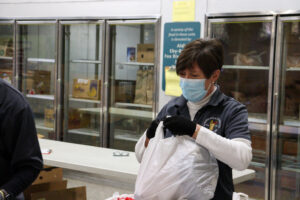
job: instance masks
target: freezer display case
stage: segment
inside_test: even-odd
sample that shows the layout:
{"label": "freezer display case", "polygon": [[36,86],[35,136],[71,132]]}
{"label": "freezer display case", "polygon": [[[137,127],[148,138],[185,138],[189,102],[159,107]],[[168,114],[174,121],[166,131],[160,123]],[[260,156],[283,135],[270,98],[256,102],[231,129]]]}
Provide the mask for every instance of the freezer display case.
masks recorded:
{"label": "freezer display case", "polygon": [[109,48],[108,52],[107,67],[108,77],[107,81],[109,86],[107,92],[108,96],[107,109],[107,130],[109,141],[108,147],[125,150],[134,151],[134,147],[139,138],[149,126],[155,115],[156,73],[157,54],[158,34],[158,20],[139,20],[135,21],[129,20],[124,21],[108,21],[107,32],[108,39],[107,40]]}
{"label": "freezer display case", "polygon": [[230,17],[218,16],[209,16],[207,20],[208,23],[207,36],[211,38],[216,38],[220,40],[224,47],[224,65],[218,83],[221,89],[226,95],[234,98],[246,106],[249,114],[249,129],[251,133],[252,146],[253,150],[253,158],[249,168],[256,170],[256,179],[235,185],[236,191],[248,194],[251,198],[260,199],[267,197],[268,179],[268,173],[267,169],[269,165],[268,161],[269,155],[269,130],[271,106],[270,100],[272,91],[272,84],[273,62],[274,42],[275,16],[260,17],[258,16],[242,17],[234,16]]}
{"label": "freezer display case", "polygon": [[33,111],[38,135],[41,138],[57,139],[55,130],[56,108],[55,102],[56,86],[55,88],[56,80],[56,40],[57,42],[56,33],[56,21],[17,21],[16,31],[17,33],[16,38],[17,60],[16,58],[17,70],[17,87],[21,90],[28,101]]}
{"label": "freezer display case", "polygon": [[275,128],[273,131],[273,152],[277,153],[273,155],[273,159],[275,168],[272,178],[273,182],[273,199],[283,200],[294,199],[300,199],[300,117],[300,15],[297,17],[280,16],[278,19],[277,42],[276,66],[274,100],[274,120]]}
{"label": "freezer display case", "polygon": [[0,78],[6,81],[11,84],[13,84],[14,76],[14,26],[14,22],[12,21],[0,21]]}
{"label": "freezer display case", "polygon": [[64,141],[90,145],[97,146],[102,146],[102,130],[103,126],[102,119],[103,79],[104,75],[103,64],[103,50],[104,44],[103,40],[104,34],[104,30],[103,21],[97,21],[64,21],[60,22],[60,39],[61,37],[60,52],[61,58],[59,68],[59,77],[63,82],[63,86],[60,93],[61,95],[60,99],[62,107],[61,112],[61,117],[64,119],[59,124],[62,128],[62,136]]}

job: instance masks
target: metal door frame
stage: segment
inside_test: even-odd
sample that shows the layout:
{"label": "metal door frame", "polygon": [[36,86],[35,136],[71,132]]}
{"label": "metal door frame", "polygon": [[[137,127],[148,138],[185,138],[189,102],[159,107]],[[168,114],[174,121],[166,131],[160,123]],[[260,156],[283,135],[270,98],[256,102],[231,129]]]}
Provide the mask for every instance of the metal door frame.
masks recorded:
{"label": "metal door frame", "polygon": [[59,59],[58,66],[59,72],[58,81],[60,86],[58,96],[59,100],[58,119],[57,117],[58,122],[57,122],[60,128],[58,134],[60,138],[60,141],[63,141],[63,139],[67,133],[64,132],[64,126],[62,122],[65,122],[64,115],[64,103],[68,101],[69,100],[64,98],[64,91],[67,90],[69,91],[69,88],[65,89],[65,83],[64,85],[65,79],[64,74],[65,68],[62,67],[63,52],[62,50],[64,37],[63,32],[63,26],[68,25],[91,24],[100,25],[101,29],[102,38],[100,38],[101,42],[102,42],[101,46],[98,47],[101,48],[101,62],[100,66],[101,70],[101,85],[100,104],[99,108],[100,112],[100,117],[99,123],[101,127],[99,127],[100,132],[99,133],[99,143],[101,148],[103,145],[103,131],[105,124],[101,123],[103,122],[103,101],[105,98],[104,93],[105,63],[105,59],[104,55],[105,47],[105,21],[100,19],[75,19],[73,20],[59,20],[58,25],[59,38],[58,40],[59,46],[58,44]]}
{"label": "metal door frame", "polygon": [[13,33],[12,31],[13,44],[13,48],[12,65],[12,86],[16,87],[16,25],[15,20],[9,20],[1,21],[0,19],[0,24],[3,25],[12,25]]}
{"label": "metal door frame", "polygon": [[270,183],[271,193],[271,198],[269,199],[276,200],[276,184],[277,178],[276,180],[277,164],[277,155],[278,150],[277,146],[278,140],[278,136],[280,121],[280,116],[281,110],[280,106],[281,104],[282,84],[282,78],[286,74],[282,73],[286,67],[282,65],[283,59],[282,55],[283,47],[282,45],[283,41],[283,28],[284,22],[300,20],[300,13],[288,12],[282,12],[285,13],[296,15],[298,14],[298,16],[278,15],[277,25],[276,52],[275,62],[274,83],[274,93],[273,95],[274,103],[272,108],[274,112],[272,118],[273,118],[272,125],[273,123],[272,130],[272,148],[271,163],[272,161],[270,179],[271,179]]}
{"label": "metal door frame", "polygon": [[266,135],[266,144],[265,177],[265,199],[270,199],[270,180],[271,156],[271,146],[272,132],[271,128],[272,122],[272,109],[273,87],[274,65],[275,39],[276,39],[276,16],[274,12],[268,12],[270,13],[263,12],[265,13],[235,13],[217,14],[207,15],[205,19],[205,25],[206,29],[205,34],[206,37],[210,38],[211,28],[211,24],[215,22],[222,22],[226,23],[235,22],[260,21],[272,21],[272,27],[270,47],[269,71],[268,92],[268,96],[267,100],[268,104],[267,111],[267,119],[266,128],[267,126]]}
{"label": "metal door frame", "polygon": [[110,44],[111,40],[110,33],[110,26],[113,25],[127,25],[125,24],[131,25],[135,24],[139,25],[144,24],[154,24],[155,28],[155,50],[154,73],[154,79],[153,88],[156,90],[153,93],[154,100],[152,106],[153,118],[155,118],[157,111],[158,107],[158,103],[159,94],[158,96],[159,80],[160,52],[161,35],[160,30],[161,32],[161,21],[160,17],[153,17],[155,18],[143,19],[134,19],[112,20],[106,20],[106,45],[105,50],[106,48],[105,63],[106,74],[105,87],[105,95],[106,99],[105,103],[104,108],[105,113],[104,120],[105,127],[103,133],[105,134],[103,141],[106,142],[102,145],[105,147],[109,147],[109,143],[111,142],[112,138],[110,135],[108,124],[109,120],[109,99],[110,97],[109,84],[110,78],[109,80],[110,60],[110,54],[111,48]]}
{"label": "metal door frame", "polygon": [[[54,77],[54,101],[53,103],[55,116],[57,116],[58,104],[58,99],[57,95],[58,89],[57,89],[58,65],[57,43],[58,39],[57,30],[57,24],[58,24],[57,20],[45,21],[41,20],[31,21],[22,21],[16,20],[15,23],[15,39],[16,43],[15,45],[16,50],[15,48],[16,72],[16,86],[21,92],[22,90],[20,82],[21,81],[20,76],[20,70],[19,65],[19,61],[17,57],[17,53],[19,49],[20,34],[19,33],[20,29],[20,25],[54,25],[55,27],[55,53],[54,60],[55,58]],[[56,141],[58,138],[58,134],[57,136],[58,131],[57,120],[56,118],[54,122],[54,129],[55,137]]]}

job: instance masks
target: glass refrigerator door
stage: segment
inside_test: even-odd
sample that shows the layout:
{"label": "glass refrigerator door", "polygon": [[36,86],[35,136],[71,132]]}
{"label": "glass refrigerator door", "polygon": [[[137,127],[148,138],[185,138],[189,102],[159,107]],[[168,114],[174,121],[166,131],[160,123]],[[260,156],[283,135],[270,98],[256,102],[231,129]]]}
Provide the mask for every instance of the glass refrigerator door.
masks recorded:
{"label": "glass refrigerator door", "polygon": [[269,18],[249,18],[213,19],[209,20],[209,27],[208,32],[210,37],[220,39],[224,47],[224,65],[218,83],[220,85],[221,91],[242,103],[247,107],[249,115],[249,128],[251,135],[253,154],[253,158],[249,168],[255,170],[255,179],[251,180],[235,185],[236,191],[248,194],[251,198],[260,199],[264,199],[265,195],[265,178],[265,171],[267,160],[267,146],[268,134],[267,130],[268,116],[268,98],[270,82],[269,77],[272,64],[270,57],[272,54],[272,37],[273,17]]}
{"label": "glass refrigerator door", "polygon": [[14,26],[13,22],[0,22],[0,78],[6,81],[11,84],[13,83],[13,67],[14,63],[13,61],[14,47],[13,42],[14,44]]}
{"label": "glass refrigerator door", "polygon": [[41,138],[56,139],[55,128],[55,106],[54,102],[56,71],[56,26],[55,22],[51,23],[48,22],[36,24],[32,24],[31,22],[17,22],[17,65],[20,79],[19,88],[23,93],[27,99],[33,111],[38,135]]}
{"label": "glass refrigerator door", "polygon": [[154,116],[154,108],[155,102],[154,94],[155,83],[154,79],[155,69],[155,42],[157,38],[155,36],[155,22],[147,23],[129,23],[123,22],[117,23],[109,22],[109,32],[111,53],[109,60],[109,93],[110,95],[108,113],[109,126],[108,130],[110,141],[109,147],[111,148],[134,151],[135,144],[150,124]]}
{"label": "glass refrigerator door", "polygon": [[292,18],[279,18],[278,31],[278,43],[280,51],[277,55],[279,66],[276,66],[280,76],[276,76],[278,83],[277,85],[279,93],[279,104],[277,104],[277,110],[275,116],[277,113],[277,133],[276,138],[277,144],[275,145],[277,149],[276,160],[276,169],[275,178],[276,182],[274,191],[275,195],[275,199],[281,200],[300,199],[300,17]]}
{"label": "glass refrigerator door", "polygon": [[79,21],[81,22],[62,22],[61,26],[62,38],[62,78],[64,79],[63,102],[63,114],[64,118],[63,123],[63,140],[69,142],[97,146],[102,146],[102,128],[101,117],[102,111],[101,106],[102,92],[101,88],[103,77],[102,65],[103,37],[103,26],[101,22]]}

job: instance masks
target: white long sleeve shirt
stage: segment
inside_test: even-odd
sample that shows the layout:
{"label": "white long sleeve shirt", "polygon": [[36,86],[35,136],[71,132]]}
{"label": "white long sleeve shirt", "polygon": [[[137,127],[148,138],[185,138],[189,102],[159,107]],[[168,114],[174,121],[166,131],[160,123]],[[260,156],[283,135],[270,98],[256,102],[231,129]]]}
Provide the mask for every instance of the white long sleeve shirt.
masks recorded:
{"label": "white long sleeve shirt", "polygon": [[[215,157],[217,159],[226,164],[232,168],[238,170],[243,170],[247,168],[251,161],[252,157],[252,152],[251,143],[249,140],[242,138],[238,138],[230,139],[223,137],[208,129],[202,126],[201,127],[196,138],[196,142],[209,150]],[[194,118],[198,110],[199,110],[208,103],[211,97],[216,90],[216,87],[213,92],[208,96],[203,99],[199,102],[194,103],[192,102],[187,102],[188,107],[191,119],[195,119]],[[141,162],[145,149],[146,131],[141,138],[140,138],[135,147],[135,151],[136,155],[138,161]],[[223,150],[226,149],[226,151]]]}

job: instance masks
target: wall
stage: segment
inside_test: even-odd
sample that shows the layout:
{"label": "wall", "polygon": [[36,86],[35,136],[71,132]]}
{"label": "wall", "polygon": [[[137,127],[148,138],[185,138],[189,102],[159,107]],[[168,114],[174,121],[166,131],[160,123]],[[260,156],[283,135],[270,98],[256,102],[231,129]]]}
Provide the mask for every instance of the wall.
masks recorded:
{"label": "wall", "polygon": [[[204,33],[205,14],[207,9],[207,0],[196,0],[196,6],[195,4],[196,9],[195,20],[200,22],[201,24],[201,37],[203,37]],[[164,28],[164,23],[171,22],[172,22],[172,13],[173,1],[169,0],[162,0],[162,11],[161,9],[162,16],[162,20],[161,35],[163,38]],[[165,95],[164,91],[162,89],[162,68],[161,66],[160,68],[160,73],[159,92],[159,110],[170,100],[175,97],[173,97]],[[161,65],[162,67],[162,62],[163,50],[162,48],[161,51]],[[161,47],[163,48],[163,39],[162,37],[161,43]]]}
{"label": "wall", "polygon": [[54,17],[61,16],[65,17],[84,16],[110,17],[113,16],[117,17],[132,16],[151,16],[160,14],[160,0],[0,0],[0,18],[11,17]]}
{"label": "wall", "polygon": [[[155,16],[162,15],[162,21],[161,34],[163,37],[164,28],[164,23],[172,21],[172,10],[173,0],[0,0],[0,18],[19,17],[55,17],[59,16],[64,17],[80,16],[85,17],[91,16],[104,17],[140,17]],[[201,23],[201,38],[204,34],[205,14],[210,13],[248,12],[269,11],[277,11],[300,10],[300,0],[248,0],[243,0],[242,4],[240,0],[226,0],[226,4],[224,0],[196,0],[196,14],[195,19]],[[173,98],[165,95],[161,88],[161,77],[162,71],[160,66],[159,85],[159,109],[168,101]],[[161,40],[161,47],[163,47],[163,38]],[[161,59],[163,52],[161,48]],[[161,60],[161,67],[162,65],[162,58]]]}
{"label": "wall", "polygon": [[226,4],[223,0],[208,0],[207,11],[209,13],[224,13],[233,12],[249,12],[270,11],[279,11],[296,10],[300,10],[300,1],[298,0],[245,0],[226,0]]}

